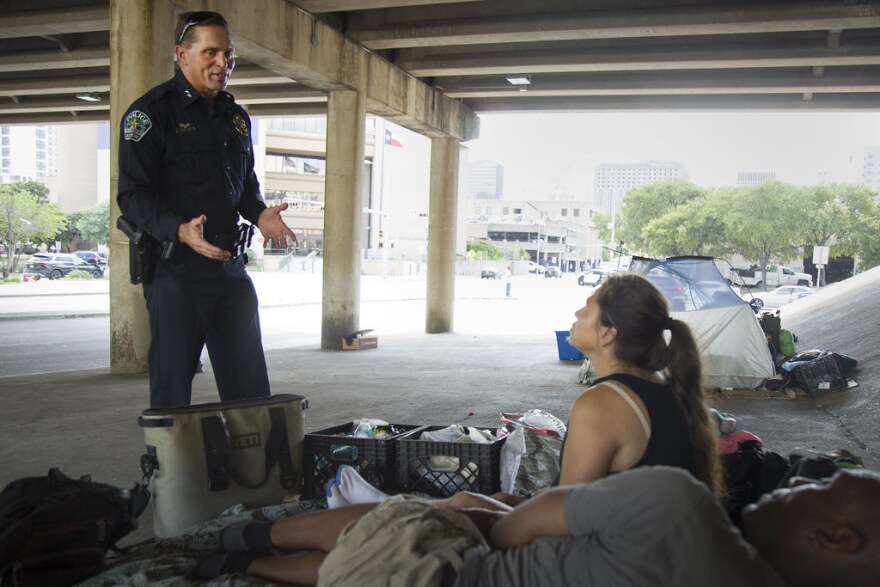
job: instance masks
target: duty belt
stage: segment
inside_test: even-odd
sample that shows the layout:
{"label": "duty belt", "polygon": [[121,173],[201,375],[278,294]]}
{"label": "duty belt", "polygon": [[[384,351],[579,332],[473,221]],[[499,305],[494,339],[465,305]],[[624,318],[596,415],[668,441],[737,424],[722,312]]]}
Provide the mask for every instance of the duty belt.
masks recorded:
{"label": "duty belt", "polygon": [[206,240],[212,244],[225,250],[229,251],[233,258],[243,254],[246,252],[251,243],[254,232],[254,227],[251,223],[244,223],[239,224],[236,231],[220,233],[208,236],[206,236]]}

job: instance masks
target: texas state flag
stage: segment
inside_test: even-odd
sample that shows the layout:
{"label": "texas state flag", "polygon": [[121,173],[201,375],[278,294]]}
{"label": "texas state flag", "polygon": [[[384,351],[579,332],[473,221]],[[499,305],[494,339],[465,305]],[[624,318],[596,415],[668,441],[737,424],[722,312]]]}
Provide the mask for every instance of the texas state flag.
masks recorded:
{"label": "texas state flag", "polygon": [[393,137],[391,131],[385,128],[385,144],[394,147],[403,147],[402,143]]}

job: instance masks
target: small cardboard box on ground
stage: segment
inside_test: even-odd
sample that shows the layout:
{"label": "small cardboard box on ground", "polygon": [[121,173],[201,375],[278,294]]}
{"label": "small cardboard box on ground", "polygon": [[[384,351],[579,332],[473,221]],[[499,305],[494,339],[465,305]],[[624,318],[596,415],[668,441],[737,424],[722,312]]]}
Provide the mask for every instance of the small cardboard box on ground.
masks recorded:
{"label": "small cardboard box on ground", "polygon": [[373,329],[365,329],[350,334],[342,338],[342,350],[364,350],[377,348],[378,344],[378,340],[377,336],[367,336]]}

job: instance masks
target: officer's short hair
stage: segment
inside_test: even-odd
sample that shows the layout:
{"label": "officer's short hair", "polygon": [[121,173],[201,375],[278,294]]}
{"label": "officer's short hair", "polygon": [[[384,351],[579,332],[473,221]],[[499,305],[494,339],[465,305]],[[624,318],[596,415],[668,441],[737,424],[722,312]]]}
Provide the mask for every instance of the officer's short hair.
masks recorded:
{"label": "officer's short hair", "polygon": [[228,30],[228,23],[224,17],[219,13],[208,11],[184,12],[180,17],[177,24],[175,37],[177,45],[182,45],[188,49],[191,47],[193,38],[192,29],[198,26],[217,25],[221,26]]}

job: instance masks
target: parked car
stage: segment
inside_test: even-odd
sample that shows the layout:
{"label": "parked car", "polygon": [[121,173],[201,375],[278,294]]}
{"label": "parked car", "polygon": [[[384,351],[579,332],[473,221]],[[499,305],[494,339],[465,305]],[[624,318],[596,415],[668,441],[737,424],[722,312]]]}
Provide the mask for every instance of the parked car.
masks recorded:
{"label": "parked car", "polygon": [[106,257],[95,251],[75,251],[73,254],[85,261],[97,267],[104,268],[107,266],[108,260]]}
{"label": "parked car", "polygon": [[491,268],[484,268],[481,272],[480,279],[502,279],[502,271],[497,269]]}
{"label": "parked car", "polygon": [[582,274],[578,277],[578,284],[581,286],[589,286],[594,287],[599,285],[606,279],[606,273],[603,271],[598,269],[594,269]]}
{"label": "parked car", "polygon": [[544,278],[561,278],[562,276],[561,270],[556,266],[551,266],[546,267],[544,274]]}
{"label": "parked car", "polygon": [[[782,266],[771,266],[766,268],[767,287],[775,287],[788,285],[813,286],[813,280],[811,275],[806,273],[797,272],[788,267]],[[753,267],[749,269],[738,269],[734,268],[730,269],[727,280],[733,285],[746,286],[760,289],[762,284],[762,274],[759,268]]]}
{"label": "parked car", "polygon": [[756,292],[753,294],[754,304],[759,308],[767,307],[776,308],[793,301],[814,293],[810,288],[802,286],[790,285],[788,286],[782,286],[768,292]]}
{"label": "parked car", "polygon": [[35,255],[28,260],[22,275],[34,275],[51,279],[58,279],[76,270],[82,271],[91,275],[96,278],[101,278],[104,273],[103,269],[95,266],[71,254],[53,254],[44,253]]}
{"label": "parked car", "polygon": [[652,272],[647,278],[662,292],[667,299],[670,311],[683,311],[687,309],[693,309],[693,303],[688,301],[688,293],[686,284],[674,275],[666,272]]}
{"label": "parked car", "polygon": [[528,261],[528,272],[536,274],[543,274],[545,271],[545,267],[533,261]]}

